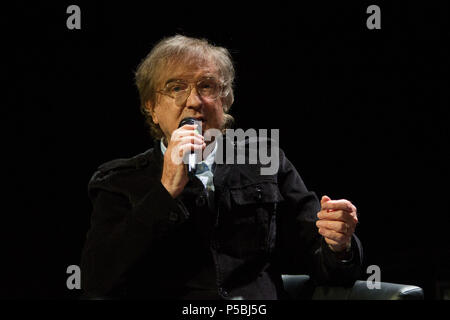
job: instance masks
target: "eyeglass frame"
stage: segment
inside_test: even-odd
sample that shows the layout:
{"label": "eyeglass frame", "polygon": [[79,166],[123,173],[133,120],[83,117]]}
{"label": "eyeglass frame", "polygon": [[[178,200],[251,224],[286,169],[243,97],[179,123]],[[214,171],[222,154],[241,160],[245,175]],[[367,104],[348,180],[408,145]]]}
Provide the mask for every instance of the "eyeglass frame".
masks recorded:
{"label": "eyeglass frame", "polygon": [[204,98],[201,94],[197,88],[198,83],[207,79],[212,79],[217,82],[220,88],[220,90],[217,96],[213,98],[206,98],[209,99],[215,100],[219,97],[224,97],[223,92],[227,84],[227,82],[218,80],[214,77],[204,77],[200,79],[195,81],[187,81],[180,79],[176,79],[166,82],[164,89],[158,90],[155,92],[169,97],[175,100],[177,99],[177,98],[164,91],[165,90],[167,85],[173,82],[182,82],[188,84],[189,90],[190,91],[187,91],[185,100],[183,102],[187,100],[191,93],[194,86],[192,85],[194,82],[197,93],[197,94]]}

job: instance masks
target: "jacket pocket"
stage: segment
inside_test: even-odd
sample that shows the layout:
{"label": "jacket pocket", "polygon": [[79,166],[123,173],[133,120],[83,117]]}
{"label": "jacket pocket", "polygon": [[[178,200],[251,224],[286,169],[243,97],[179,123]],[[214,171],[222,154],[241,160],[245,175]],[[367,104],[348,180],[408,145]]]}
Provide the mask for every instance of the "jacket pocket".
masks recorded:
{"label": "jacket pocket", "polygon": [[226,247],[231,253],[240,257],[244,257],[262,253],[271,252],[275,244],[276,230],[276,211],[278,204],[284,200],[276,182],[265,181],[230,189],[231,205],[230,212],[226,215],[225,222],[228,232],[225,236],[226,240]]}
{"label": "jacket pocket", "polygon": [[231,188],[230,191],[232,199],[236,205],[242,205],[261,204],[270,203],[281,202],[283,198],[279,190],[277,182],[271,182],[265,181],[240,187]]}

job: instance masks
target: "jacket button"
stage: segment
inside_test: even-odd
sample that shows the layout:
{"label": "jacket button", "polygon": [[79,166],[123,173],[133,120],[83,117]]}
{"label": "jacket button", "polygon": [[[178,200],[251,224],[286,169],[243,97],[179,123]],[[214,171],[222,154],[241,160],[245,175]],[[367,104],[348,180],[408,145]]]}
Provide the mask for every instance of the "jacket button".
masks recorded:
{"label": "jacket button", "polygon": [[196,198],[196,205],[199,207],[201,207],[205,205],[206,204],[206,200],[204,195],[200,195],[200,196]]}
{"label": "jacket button", "polygon": [[179,218],[177,213],[172,211],[170,211],[169,216],[169,220],[174,222],[178,221],[178,217]]}
{"label": "jacket button", "polygon": [[226,289],[220,288],[219,289],[219,293],[224,297],[228,297],[229,295],[228,291],[224,290]]}
{"label": "jacket button", "polygon": [[256,191],[255,198],[260,201],[262,198],[262,189],[260,185],[256,186]]}

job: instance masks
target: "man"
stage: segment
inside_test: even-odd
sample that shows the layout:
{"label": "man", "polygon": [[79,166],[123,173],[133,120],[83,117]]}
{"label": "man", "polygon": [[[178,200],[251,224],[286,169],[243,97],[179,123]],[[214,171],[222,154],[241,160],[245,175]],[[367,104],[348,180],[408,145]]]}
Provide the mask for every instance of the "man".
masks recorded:
{"label": "man", "polygon": [[[261,175],[261,164],[241,164],[218,161],[218,145],[228,145],[238,149],[247,144],[235,144],[224,136],[211,141],[205,141],[204,134],[213,129],[224,130],[232,121],[227,113],[233,102],[233,88],[234,70],[228,50],[210,44],[206,41],[177,35],[160,41],[142,62],[135,74],[141,100],[141,108],[156,140],[155,147],[132,158],[115,160],[100,166],[89,183],[89,192],[93,205],[91,223],[82,257],[82,286],[87,297],[202,299],[283,299],[281,274],[310,274],[317,283],[346,284],[358,279],[362,257],[361,246],[354,233],[357,222],[356,207],[347,200],[332,200],[324,195],[320,203],[313,192],[308,191],[296,170],[281,151],[277,160],[280,166],[274,175]],[[205,155],[195,174],[188,174],[185,163],[177,160],[194,151],[206,151],[207,142],[214,144]],[[178,126],[188,116],[202,122],[202,134],[196,131],[196,125]]]}

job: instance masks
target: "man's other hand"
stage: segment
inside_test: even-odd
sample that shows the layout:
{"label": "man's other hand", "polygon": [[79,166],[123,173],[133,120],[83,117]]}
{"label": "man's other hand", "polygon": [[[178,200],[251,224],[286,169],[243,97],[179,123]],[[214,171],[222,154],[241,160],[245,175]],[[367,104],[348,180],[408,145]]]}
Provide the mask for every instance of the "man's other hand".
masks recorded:
{"label": "man's other hand", "polygon": [[322,235],[333,252],[342,252],[350,247],[352,236],[358,223],[357,212],[357,208],[349,201],[344,199],[338,200],[332,200],[327,196],[323,196],[321,200],[321,209],[317,215],[319,220],[315,223],[318,228],[318,232]]}

